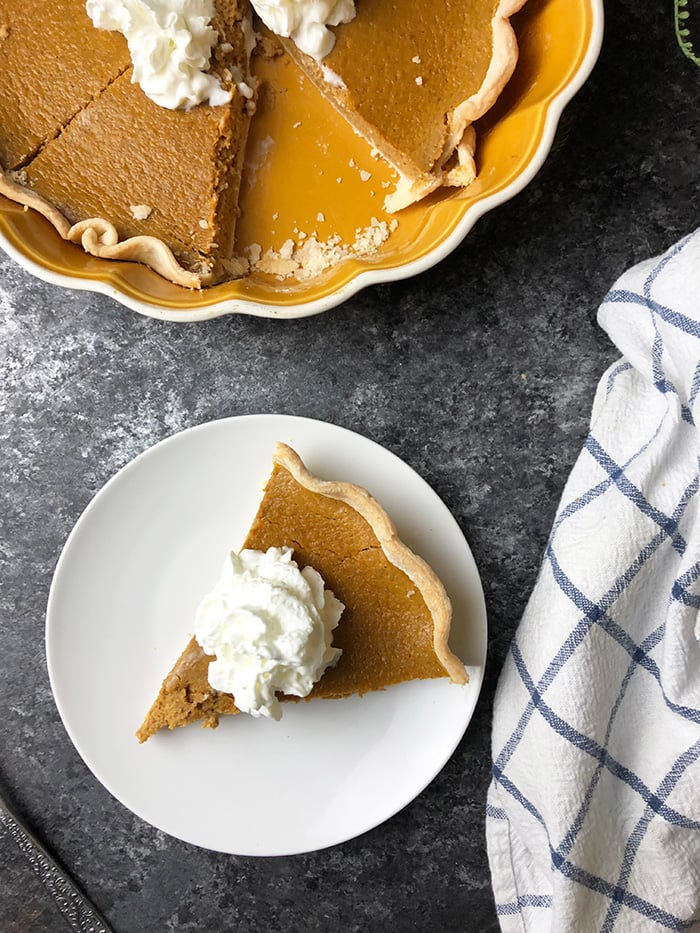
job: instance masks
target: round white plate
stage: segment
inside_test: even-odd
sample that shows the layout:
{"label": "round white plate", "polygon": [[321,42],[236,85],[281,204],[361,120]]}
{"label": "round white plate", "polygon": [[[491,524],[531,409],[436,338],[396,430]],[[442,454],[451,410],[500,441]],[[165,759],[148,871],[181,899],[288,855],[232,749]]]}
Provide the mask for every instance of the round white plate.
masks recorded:
{"label": "round white plate", "polygon": [[[93,499],[71,532],[58,563],[49,597],[46,636],[49,676],[59,712],[76,748],[97,778],[125,806],[159,829],[193,844],[233,854],[267,856],[303,853],[336,844],[377,826],[415,798],[448,761],[472,716],[482,681],[486,651],[486,615],[480,580],[471,552],[454,518],[430,487],[399,458],[363,436],[324,422],[279,415],[254,415],[211,422],[179,433],[144,452],[115,475]],[[193,726],[158,734],[141,746],[134,735],[168,671],[188,640],[196,605],[217,580],[227,551],[240,547],[256,511],[271,467],[271,454],[278,439],[294,446],[311,470],[323,477],[353,481],[372,491],[396,522],[402,538],[432,565],[443,581],[455,608],[451,645],[468,666],[470,681],[464,688],[442,680],[407,683],[367,696],[287,705],[280,723],[240,716],[223,719],[216,731]]]}

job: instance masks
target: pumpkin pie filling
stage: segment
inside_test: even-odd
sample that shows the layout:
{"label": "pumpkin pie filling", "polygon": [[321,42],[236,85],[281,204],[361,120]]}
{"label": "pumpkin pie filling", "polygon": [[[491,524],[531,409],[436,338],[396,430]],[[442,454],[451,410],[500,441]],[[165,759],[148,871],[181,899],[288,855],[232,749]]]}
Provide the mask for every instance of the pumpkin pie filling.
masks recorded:
{"label": "pumpkin pie filling", "polygon": [[19,0],[5,0],[0,8],[0,166],[9,171],[21,169],[48,140],[55,138],[62,128],[130,64],[129,52],[121,36],[109,32],[95,30],[86,14],[84,0],[63,0],[59,3],[36,0],[30,3]]}
{"label": "pumpkin pie filling", "polygon": [[[121,35],[95,28],[86,12],[84,0],[68,0],[58,6],[45,0],[26,5],[22,0],[11,0],[3,15],[6,38],[0,46],[1,73],[6,74],[5,54],[11,63],[25,55],[25,65],[9,79],[5,107],[19,106],[0,128],[1,193],[42,212],[64,238],[81,243],[87,251],[102,257],[144,261],[172,280],[188,287],[199,287],[238,274],[233,249],[241,174],[251,111],[249,98],[240,91],[241,77],[248,77],[252,35],[247,4],[242,0],[217,0],[212,24],[221,38],[212,55],[211,69],[231,96],[230,103],[217,106],[201,104],[189,110],[170,110],[153,103],[131,79],[132,70],[126,41]],[[49,96],[51,107],[43,107],[42,95],[53,69],[36,74],[36,85],[26,71],[26,57],[36,49],[37,23],[51,23],[50,36],[60,50],[59,83]],[[24,114],[37,109],[40,117],[25,119]],[[19,105],[13,102],[27,85]]]}
{"label": "pumpkin pie filling", "polygon": [[[293,449],[278,443],[273,458],[273,468],[256,516],[242,547],[264,551],[270,547],[290,546],[300,567],[310,565],[322,575],[325,584],[345,606],[332,643],[343,650],[337,664],[325,672],[307,698],[338,698],[380,690],[408,680],[447,677],[457,683],[466,683],[466,669],[448,646],[452,607],[443,586],[429,566],[400,541],[390,518],[366,491],[350,483],[320,480],[308,471]],[[212,690],[206,674],[212,657],[204,653],[193,636],[166,679],[136,736],[143,742],[161,728],[173,728],[200,720],[203,726],[216,727],[219,716],[238,713],[233,696]]]}
{"label": "pumpkin pie filling", "polygon": [[131,82],[131,67],[93,100],[27,165],[23,174],[30,189],[43,195],[73,224],[85,218],[107,218],[116,229],[119,241],[138,236],[150,236],[164,241],[183,267],[214,279],[222,277],[232,252],[247,119],[245,98],[238,97],[238,105],[215,107],[201,105],[188,112],[164,109],[146,97],[138,85]]}

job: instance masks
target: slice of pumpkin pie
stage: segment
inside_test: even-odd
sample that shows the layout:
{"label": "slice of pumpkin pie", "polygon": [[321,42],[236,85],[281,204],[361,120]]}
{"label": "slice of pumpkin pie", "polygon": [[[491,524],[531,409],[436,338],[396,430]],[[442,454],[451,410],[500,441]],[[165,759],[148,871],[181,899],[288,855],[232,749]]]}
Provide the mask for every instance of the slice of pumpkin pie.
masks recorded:
{"label": "slice of pumpkin pie", "polygon": [[[443,586],[432,569],[399,540],[393,521],[368,492],[352,483],[325,481],[310,473],[296,453],[284,444],[275,446],[272,473],[266,485],[259,509],[244,543],[244,549],[292,548],[295,561],[301,567],[312,567],[345,608],[334,633],[333,646],[342,652],[336,663],[328,668],[306,698],[338,698],[380,690],[407,680],[447,677],[460,685],[468,680],[464,666],[448,647],[452,607]],[[234,697],[211,687],[208,675],[209,665],[215,660],[192,638],[164,682],[136,737],[143,743],[157,731],[199,721],[206,727],[216,727],[220,715],[238,713]]]}
{"label": "slice of pumpkin pie", "polygon": [[518,58],[518,45],[509,18],[522,6],[525,0],[433,0],[417,3],[412,0],[358,0],[356,16],[335,29],[335,42],[330,52],[319,61],[301,51],[291,38],[281,38],[284,48],[327,99],[399,174],[399,184],[386,198],[385,207],[391,212],[402,208],[441,186],[466,186],[475,179],[475,134],[472,124],[494,104],[513,72]]}

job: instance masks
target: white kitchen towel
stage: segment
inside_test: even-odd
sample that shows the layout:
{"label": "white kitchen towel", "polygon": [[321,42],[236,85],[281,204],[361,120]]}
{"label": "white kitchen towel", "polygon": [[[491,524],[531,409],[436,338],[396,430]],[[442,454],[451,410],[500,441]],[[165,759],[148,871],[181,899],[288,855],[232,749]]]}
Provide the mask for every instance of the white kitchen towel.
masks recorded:
{"label": "white kitchen towel", "polygon": [[534,589],[514,639],[496,692],[492,735],[493,774],[487,805],[487,842],[497,910],[503,933],[597,933],[700,928],[700,513],[699,508],[700,400],[700,229],[658,258],[642,263],[623,275],[605,298],[597,318],[623,355],[603,376],[594,401],[589,434],[565,488]]}

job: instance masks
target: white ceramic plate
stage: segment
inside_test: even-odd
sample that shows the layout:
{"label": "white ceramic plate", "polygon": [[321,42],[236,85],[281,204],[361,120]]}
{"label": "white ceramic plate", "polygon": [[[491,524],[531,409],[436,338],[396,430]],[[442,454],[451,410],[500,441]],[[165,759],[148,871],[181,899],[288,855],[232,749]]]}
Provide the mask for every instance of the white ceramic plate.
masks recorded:
{"label": "white ceramic plate", "polygon": [[[46,636],[49,673],[58,709],[76,749],[102,784],[129,809],[159,829],[196,845],[239,855],[285,855],[315,850],[352,838],[389,818],[419,794],[448,761],[472,716],[482,681],[486,650],[486,616],[479,576],[468,545],[450,512],[425,482],[396,456],[364,437],[328,423],[280,415],[255,415],[211,422],[179,433],[146,451],[117,473],[94,498],[73,529],[59,560],[49,598]],[[224,718],[216,731],[195,726],[158,734],[141,746],[134,735],[168,670],[186,643],[197,603],[218,578],[227,551],[239,547],[255,514],[278,439],[296,448],[311,470],[324,477],[351,480],[371,490],[392,516],[404,540],[437,570],[454,604],[452,647],[467,664],[471,682],[463,688],[444,681],[413,682],[360,698],[288,705],[280,723],[243,716]]]}

